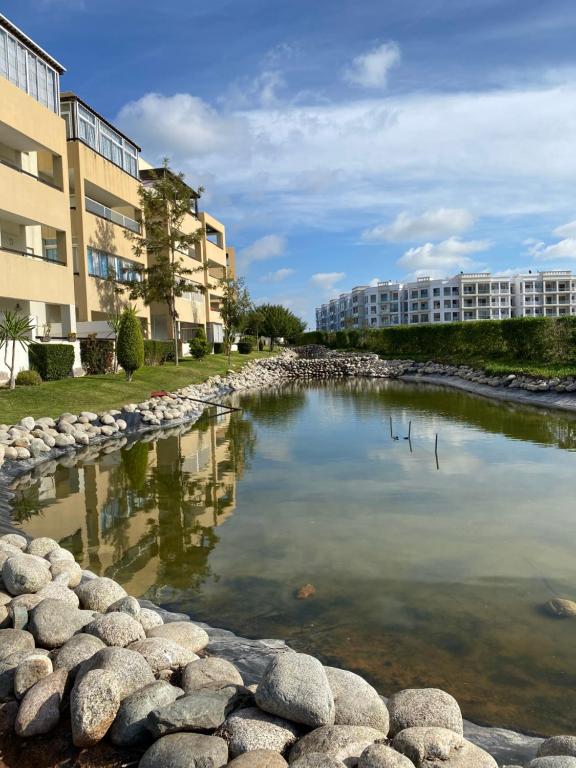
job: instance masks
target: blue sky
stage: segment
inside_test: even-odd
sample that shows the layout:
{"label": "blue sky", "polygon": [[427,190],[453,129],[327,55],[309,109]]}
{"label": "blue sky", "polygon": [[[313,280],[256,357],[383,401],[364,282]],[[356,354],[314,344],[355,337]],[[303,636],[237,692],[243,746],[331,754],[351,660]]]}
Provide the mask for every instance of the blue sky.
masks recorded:
{"label": "blue sky", "polygon": [[572,0],[278,0],[163,0],[7,0],[0,5],[3,12],[68,68],[61,87],[74,91],[136,139],[152,163],[167,155],[192,184],[206,187],[202,206],[226,224],[228,241],[236,246],[241,268],[255,300],[282,301],[313,324],[313,307],[350,287],[379,279],[451,274],[464,270],[506,270],[576,268],[576,6]]}

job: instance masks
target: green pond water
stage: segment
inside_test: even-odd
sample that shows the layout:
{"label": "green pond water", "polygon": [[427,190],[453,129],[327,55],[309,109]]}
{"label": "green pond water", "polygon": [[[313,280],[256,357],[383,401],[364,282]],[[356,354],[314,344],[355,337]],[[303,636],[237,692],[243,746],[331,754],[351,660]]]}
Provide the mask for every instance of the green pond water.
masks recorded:
{"label": "green pond water", "polygon": [[[433,386],[387,381],[351,381],[338,383],[302,384],[237,397],[242,413],[203,420],[193,427],[58,470],[17,493],[14,516],[19,526],[32,535],[51,535],[73,551],[83,566],[121,581],[129,592],[249,637],[283,637],[295,648],[361,673],[386,694],[405,687],[438,686],[454,694],[469,719],[547,734],[573,731],[576,708],[576,621],[549,617],[541,607],[554,596],[576,599],[576,422],[569,416],[514,407]],[[307,599],[297,599],[298,590],[309,583],[316,591]],[[438,465],[433,449],[438,433]],[[411,440],[405,440],[411,420]]]}

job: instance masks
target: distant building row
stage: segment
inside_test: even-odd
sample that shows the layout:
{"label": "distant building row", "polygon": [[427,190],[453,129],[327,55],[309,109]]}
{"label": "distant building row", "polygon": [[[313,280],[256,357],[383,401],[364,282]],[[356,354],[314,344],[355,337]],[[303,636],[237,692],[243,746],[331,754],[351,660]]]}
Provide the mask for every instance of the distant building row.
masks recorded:
{"label": "distant building row", "polygon": [[[137,266],[146,266],[147,256],[136,258],[124,231],[141,232],[144,225],[138,193],[141,185],[154,184],[155,170],[141,159],[139,146],[75,94],[60,92],[60,77],[65,69],[0,13],[0,312],[17,309],[31,317],[35,327],[34,336],[68,339],[94,332],[106,336],[108,316],[129,300],[116,289],[135,277]],[[184,342],[203,326],[210,340],[221,341],[222,332],[218,278],[234,273],[234,249],[227,249],[224,225],[206,213],[198,211],[198,194],[190,188],[190,210],[181,228],[188,234],[202,227],[205,235],[196,247],[181,255],[194,272],[190,279],[198,288],[176,301],[180,318],[178,334]],[[171,327],[165,305],[144,306],[140,301],[136,306],[146,337],[164,339],[171,338]]]}
{"label": "distant building row", "polygon": [[571,271],[544,271],[531,274],[501,277],[486,273],[464,273],[445,279],[419,278],[415,281],[406,283],[387,281],[374,286],[358,286],[316,309],[316,330],[335,331],[350,328],[375,328],[409,324],[440,323],[497,319],[516,317],[556,317],[566,315],[576,315],[576,278]]}

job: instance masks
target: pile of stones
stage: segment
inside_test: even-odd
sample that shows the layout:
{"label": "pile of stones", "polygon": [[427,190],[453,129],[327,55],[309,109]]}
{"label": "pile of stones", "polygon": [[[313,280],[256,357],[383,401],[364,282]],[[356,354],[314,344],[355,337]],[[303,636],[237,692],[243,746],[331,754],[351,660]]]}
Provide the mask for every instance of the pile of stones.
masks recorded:
{"label": "pile of stones", "polygon": [[283,372],[282,379],[300,379],[304,380],[317,379],[334,379],[350,377],[391,378],[402,374],[407,366],[403,361],[383,361],[375,354],[370,353],[356,354],[345,354],[333,353],[322,357],[299,356],[285,357],[263,361],[275,369]]}
{"label": "pile of stones", "polygon": [[[171,616],[151,607],[144,607],[113,580],[82,570],[70,552],[48,537],[29,540],[17,533],[0,537],[0,736],[13,732],[24,740],[49,734],[66,720],[74,747],[87,750],[105,739],[118,750],[137,750],[140,768],[219,768],[228,765],[238,768],[353,768],[498,768],[493,756],[463,737],[463,719],[457,701],[446,692],[433,688],[401,690],[386,701],[361,676],[322,664],[317,658],[281,647],[272,656],[257,683],[247,686],[237,666],[206,651],[210,638],[203,627],[189,620],[163,621]],[[576,737],[562,736],[544,741],[528,768],[576,768]]]}

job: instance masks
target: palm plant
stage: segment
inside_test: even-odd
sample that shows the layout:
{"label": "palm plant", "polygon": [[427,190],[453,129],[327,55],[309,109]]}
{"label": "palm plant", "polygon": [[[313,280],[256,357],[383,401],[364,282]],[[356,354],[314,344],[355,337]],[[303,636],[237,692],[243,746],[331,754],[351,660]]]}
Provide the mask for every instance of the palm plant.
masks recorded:
{"label": "palm plant", "polygon": [[[4,346],[4,357],[5,363],[10,372],[10,381],[9,385],[10,389],[14,389],[16,381],[16,372],[15,368],[16,358],[16,345],[20,344],[23,349],[27,349],[32,342],[30,334],[34,327],[29,317],[18,312],[7,310],[0,319],[0,349]],[[10,342],[12,343],[10,361],[9,355]]]}

